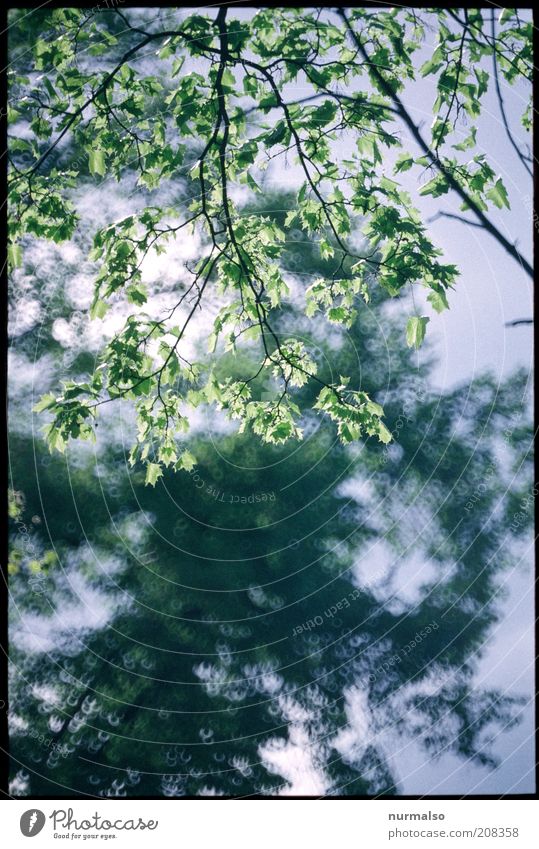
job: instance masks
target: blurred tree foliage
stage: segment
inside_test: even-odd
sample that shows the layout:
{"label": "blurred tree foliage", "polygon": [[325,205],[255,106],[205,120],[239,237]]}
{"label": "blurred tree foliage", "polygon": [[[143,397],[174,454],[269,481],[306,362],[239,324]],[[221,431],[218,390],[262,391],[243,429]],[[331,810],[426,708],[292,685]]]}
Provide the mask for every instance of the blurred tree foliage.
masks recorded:
{"label": "blurred tree foliage", "polygon": [[[329,421],[305,414],[305,439],[298,445],[264,445],[250,433],[197,432],[184,447],[199,460],[187,475],[175,475],[169,468],[151,490],[104,427],[96,458],[76,446],[52,457],[17,418],[11,450],[14,497],[12,612],[11,750],[14,791],[44,797],[101,795],[272,794],[296,788],[323,794],[388,794],[400,788],[390,762],[392,740],[416,737],[433,756],[450,751],[484,765],[494,764],[488,738],[518,717],[519,699],[476,686],[474,671],[499,609],[504,572],[515,563],[514,545],[531,518],[515,525],[514,517],[531,483],[525,375],[519,373],[502,383],[487,375],[441,396],[429,388],[430,362],[417,366],[414,353],[401,345],[399,321],[388,312],[388,300],[380,290],[348,329],[329,336],[323,318],[303,319],[292,306],[281,311],[279,333],[293,327],[321,371],[345,372],[372,397],[383,397],[386,425],[396,439],[382,451],[377,442],[342,446]],[[312,241],[298,245],[294,231],[284,241],[283,265],[301,274],[323,276],[329,267]],[[60,345],[52,339],[49,319],[18,339],[16,350],[36,358],[52,357],[62,370]],[[291,198],[277,196],[249,209],[281,226]],[[247,365],[231,353],[217,364],[219,380],[236,374]],[[260,376],[253,384],[253,397],[271,400],[280,387]],[[298,404],[307,411],[319,392],[311,381],[298,389]],[[31,591],[32,559],[41,563],[42,582]],[[76,376],[90,355],[79,352],[69,371]],[[303,784],[289,772],[298,758],[303,762]],[[23,522],[34,547],[30,554],[19,530]],[[57,293],[55,302],[67,317],[73,310]],[[59,560],[43,562],[49,549]],[[408,579],[398,574],[411,563]]]}

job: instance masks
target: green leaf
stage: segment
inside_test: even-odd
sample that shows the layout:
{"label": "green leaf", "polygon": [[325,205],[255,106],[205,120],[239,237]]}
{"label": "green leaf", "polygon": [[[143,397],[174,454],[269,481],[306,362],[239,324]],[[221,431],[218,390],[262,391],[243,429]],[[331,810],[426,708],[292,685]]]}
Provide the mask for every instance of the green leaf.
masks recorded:
{"label": "green leaf", "polygon": [[61,453],[65,453],[66,442],[59,430],[53,426],[48,430],[47,437],[47,441],[50,453],[52,453],[55,449]]}
{"label": "green leaf", "polygon": [[468,136],[461,142],[457,144],[451,145],[455,150],[464,151],[475,147],[477,142],[476,141],[477,129],[474,127],[472,127]]}
{"label": "green leaf", "polygon": [[406,339],[408,347],[413,347],[417,349],[420,347],[425,337],[427,323],[429,322],[429,318],[424,316],[413,316],[408,319],[406,331]]}
{"label": "green leaf", "polygon": [[103,319],[106,313],[109,308],[109,304],[104,301],[98,298],[92,305],[90,311],[90,316],[92,319],[96,318]]}
{"label": "green leaf", "polygon": [[349,313],[350,312],[343,307],[333,307],[328,310],[327,316],[330,322],[339,323],[343,323],[347,321]]}
{"label": "green leaf", "polygon": [[391,433],[385,425],[381,421],[378,425],[378,438],[382,443],[387,444],[392,441],[392,437]]}
{"label": "green leaf", "polygon": [[177,469],[182,469],[189,472],[193,469],[197,462],[195,457],[187,450],[185,450],[180,457],[176,466]]}
{"label": "green leaf", "polygon": [[34,406],[32,411],[39,413],[54,406],[56,403],[56,397],[52,394],[45,394]]}
{"label": "green leaf", "polygon": [[129,301],[138,305],[144,305],[147,301],[147,294],[144,286],[137,284],[129,287],[126,291],[127,297]]}
{"label": "green leaf", "polygon": [[436,73],[442,66],[443,62],[443,56],[442,52],[441,47],[437,47],[434,52],[431,58],[422,65],[420,69],[421,76],[424,77],[430,74]]}
{"label": "green leaf", "polygon": [[208,338],[207,349],[209,353],[214,353],[216,349],[218,340],[218,335],[216,332],[212,332]]}
{"label": "green leaf", "polygon": [[431,304],[436,312],[440,313],[449,308],[447,297],[444,290],[440,288],[440,290],[433,291],[428,295],[427,299]]}
{"label": "green leaf", "polygon": [[287,131],[286,125],[283,120],[278,122],[270,133],[266,137],[266,141],[269,146],[275,145],[283,141],[286,135]]}
{"label": "green leaf", "polygon": [[257,183],[252,176],[248,170],[246,173],[246,181],[249,186],[252,190],[256,192],[260,192],[261,191],[260,187]]}
{"label": "green leaf", "polygon": [[98,148],[89,151],[89,167],[90,173],[94,176],[104,176],[106,172],[105,155],[104,151]]}
{"label": "green leaf", "polygon": [[225,69],[222,75],[222,79],[221,81],[223,86],[230,89],[234,88],[236,82],[235,78],[233,74],[229,69]]}
{"label": "green leaf", "polygon": [[172,75],[171,73],[172,78],[176,77],[180,72],[183,66],[186,57],[184,56],[174,60],[172,68]]}
{"label": "green leaf", "polygon": [[153,385],[152,377],[148,377],[136,384],[132,391],[134,396],[138,397],[142,395],[148,395]]}
{"label": "green leaf", "polygon": [[403,153],[396,159],[395,169],[395,173],[404,172],[408,170],[412,167],[414,163],[414,159],[412,155],[408,153]]}
{"label": "green leaf", "polygon": [[443,174],[438,174],[419,189],[419,194],[422,196],[431,195],[435,198],[440,196],[449,192],[450,186]]}
{"label": "green leaf", "polygon": [[505,207],[510,209],[510,205],[508,197],[507,191],[500,177],[498,177],[493,187],[492,187],[486,192],[486,196],[491,200],[492,200],[496,207],[501,208]]}
{"label": "green leaf", "polygon": [[152,463],[148,463],[146,467],[146,477],[145,481],[146,485],[151,485],[155,487],[157,481],[163,474],[162,468],[160,464]]}
{"label": "green leaf", "polygon": [[19,244],[11,243],[8,246],[8,261],[11,268],[19,268],[22,264],[22,250]]}

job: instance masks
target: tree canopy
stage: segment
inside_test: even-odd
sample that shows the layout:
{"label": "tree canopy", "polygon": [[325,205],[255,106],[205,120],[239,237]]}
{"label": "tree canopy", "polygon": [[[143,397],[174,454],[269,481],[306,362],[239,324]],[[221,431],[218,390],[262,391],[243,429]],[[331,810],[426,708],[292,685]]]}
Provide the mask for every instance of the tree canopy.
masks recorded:
{"label": "tree canopy", "polygon": [[[75,238],[81,214],[77,207],[77,189],[87,180],[125,179],[143,199],[133,212],[94,232],[90,260],[97,264],[91,317],[100,320],[113,303],[123,299],[133,307],[122,328],[104,348],[96,368],[42,398],[37,409],[52,416],[46,430],[50,447],[63,450],[69,438],[94,439],[97,413],[103,404],[123,397],[135,402],[139,433],[130,460],[146,462],[147,482],[154,484],[168,466],[190,471],[196,458],[178,448],[178,437],[187,431],[192,413],[201,403],[213,404],[267,442],[279,444],[302,435],[301,389],[307,384],[317,387],[309,406],[333,421],[344,444],[368,435],[386,443],[392,438],[381,405],[346,369],[338,376],[318,366],[299,333],[278,331],[278,317],[291,298],[282,261],[287,229],[295,227],[317,241],[324,272],[301,294],[304,313],[347,328],[378,289],[394,299],[418,286],[427,290],[430,310],[448,309],[448,293],[458,282],[458,268],[441,255],[399,175],[415,169],[420,195],[455,194],[465,212],[530,275],[531,266],[490,215],[509,206],[508,190],[477,138],[477,126],[488,91],[497,93],[506,132],[523,166],[529,170],[529,158],[506,121],[501,84],[529,85],[532,73],[532,25],[515,10],[485,10],[264,9],[242,16],[224,6],[206,13],[189,13],[170,27],[160,14],[147,24],[131,10],[88,8],[21,11],[11,41],[10,235],[9,258],[13,268],[23,264],[25,243],[34,236],[60,242]],[[196,240],[198,257],[178,272],[178,288],[158,315],[148,309],[142,270],[144,260],[178,240]],[[264,172],[274,162],[291,159],[301,175],[300,186],[283,222],[258,212],[241,199],[264,194]],[[436,89],[430,132],[422,129],[407,106],[410,93],[424,79]],[[187,342],[200,313],[215,308],[206,353],[191,359]],[[418,310],[402,319],[402,341],[415,350],[425,338],[429,316]],[[230,377],[216,367],[220,354],[248,349],[249,370]],[[269,400],[255,391],[260,376],[279,387]],[[527,105],[521,121],[528,130],[532,113]],[[146,73],[145,55],[159,62]],[[436,47],[425,56],[426,36]]]}
{"label": "tree canopy", "polygon": [[[122,442],[111,437],[114,416],[103,416],[96,458],[90,448],[50,456],[41,440],[34,440],[28,394],[12,402],[12,497],[10,698],[12,795],[44,798],[209,795],[391,795],[406,792],[391,756],[414,738],[431,760],[452,753],[477,780],[496,765],[496,741],[521,718],[526,697],[477,677],[478,661],[493,627],[530,522],[531,430],[527,409],[527,374],[516,373],[501,381],[487,375],[442,394],[430,389],[431,363],[416,364],[413,350],[401,344],[400,317],[383,315],[389,296],[378,290],[368,313],[354,318],[346,344],[335,348],[322,323],[307,321],[298,307],[280,310],[277,331],[308,325],[304,340],[358,382],[363,361],[373,360],[364,385],[370,396],[386,390],[386,423],[397,444],[341,445],[329,420],[311,415],[305,440],[299,446],[262,444],[255,434],[191,433],[188,443],[200,462],[182,477],[167,468],[156,491],[145,488],[143,469],[126,467]],[[84,336],[70,364],[48,321],[16,340],[18,352],[37,359],[37,372],[77,374],[92,356]],[[72,267],[66,261],[48,290],[46,267],[38,268],[34,285],[50,309],[69,319],[74,311],[67,295]],[[314,239],[301,244],[301,268],[320,276],[326,266]],[[220,361],[218,378],[237,374],[249,365],[231,351]],[[286,214],[286,198],[276,197],[260,212],[278,223]],[[297,390],[300,409],[311,409],[319,388],[309,382]],[[288,267],[297,247],[292,237],[284,242],[284,265]],[[392,369],[379,368],[389,347]],[[399,576],[412,561],[414,578]],[[386,336],[375,333],[380,321],[386,321]]]}

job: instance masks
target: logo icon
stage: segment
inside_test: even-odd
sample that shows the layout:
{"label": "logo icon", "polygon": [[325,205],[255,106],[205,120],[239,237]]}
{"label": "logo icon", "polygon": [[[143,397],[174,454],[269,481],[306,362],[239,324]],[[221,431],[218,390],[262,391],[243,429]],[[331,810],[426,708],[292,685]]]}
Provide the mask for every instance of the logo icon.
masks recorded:
{"label": "logo icon", "polygon": [[20,828],[23,835],[27,837],[32,837],[38,834],[44,827],[46,819],[45,815],[41,810],[35,809],[30,809],[22,814],[20,821]]}

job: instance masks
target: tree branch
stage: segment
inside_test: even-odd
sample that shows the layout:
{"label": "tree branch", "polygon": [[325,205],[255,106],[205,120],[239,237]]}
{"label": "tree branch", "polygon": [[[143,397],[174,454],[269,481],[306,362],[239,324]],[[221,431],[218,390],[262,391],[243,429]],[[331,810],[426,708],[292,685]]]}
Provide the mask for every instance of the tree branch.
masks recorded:
{"label": "tree branch", "polygon": [[171,30],[148,35],[138,43],[125,52],[114,68],[108,73],[100,84],[81,106],[72,114],[69,120],[52,144],[48,147],[31,168],[14,178],[13,182],[22,177],[30,178],[42,165],[70,130],[74,123],[98,97],[102,94],[124,65],[131,58],[147,45],[153,41],[169,37],[186,37],[182,30]]}
{"label": "tree branch", "polygon": [[[532,280],[534,275],[532,266],[528,261],[485,214],[468,193],[455,178],[449,169],[445,167],[425,140],[400,98],[374,64],[370,69],[371,74],[386,97],[390,99],[394,105],[398,115],[410,132],[415,141],[433,166],[442,174],[451,188],[466,204],[473,211],[481,225],[505,250],[516,261]],[[336,11],[343,21],[350,36],[366,60],[369,58],[367,51],[358,35],[352,27],[344,9],[338,7]]]}
{"label": "tree branch", "polygon": [[[495,86],[502,118],[507,137],[523,166],[526,170],[529,176],[533,177],[532,171],[528,163],[527,158],[520,149],[515,140],[511,131],[505,110],[505,106],[500,84],[497,56],[495,48],[492,53],[494,76]],[[495,18],[493,9],[491,20],[491,28],[493,41],[496,42]]]}
{"label": "tree branch", "polygon": [[523,325],[532,325],[535,321],[531,318],[524,318],[522,319],[518,319],[505,323],[505,327],[513,327]]}
{"label": "tree branch", "polygon": [[472,227],[483,228],[483,225],[479,222],[453,213],[442,211],[440,211],[428,219],[428,223],[432,223],[440,218],[446,218],[455,220]]}

